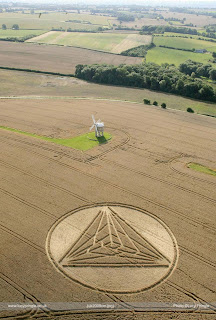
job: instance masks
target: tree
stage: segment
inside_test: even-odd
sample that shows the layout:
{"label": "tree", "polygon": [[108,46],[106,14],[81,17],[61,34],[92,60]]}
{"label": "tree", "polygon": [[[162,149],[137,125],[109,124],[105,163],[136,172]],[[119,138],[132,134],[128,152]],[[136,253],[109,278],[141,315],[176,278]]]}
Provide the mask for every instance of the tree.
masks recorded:
{"label": "tree", "polygon": [[15,30],[19,30],[19,25],[17,24],[13,24],[12,29]]}
{"label": "tree", "polygon": [[161,106],[163,109],[166,109],[166,103],[162,103]]}
{"label": "tree", "polygon": [[144,104],[146,104],[150,105],[150,100],[146,99],[142,100],[144,101]]}
{"label": "tree", "polygon": [[165,91],[166,89],[166,81],[164,80],[162,80],[159,82],[160,88],[161,91]]}
{"label": "tree", "polygon": [[211,86],[207,85],[205,85],[199,90],[200,96],[200,98],[204,100],[210,100],[212,96],[213,97],[214,95],[214,90]]}
{"label": "tree", "polygon": [[2,29],[4,30],[8,29],[7,28],[6,24],[2,24]]}
{"label": "tree", "polygon": [[158,106],[158,102],[156,100],[155,102],[154,100],[153,105]]}
{"label": "tree", "polygon": [[216,58],[216,52],[213,52],[212,55],[213,58]]}
{"label": "tree", "polygon": [[[203,79],[198,77],[198,69],[203,74],[210,72],[212,80],[216,77],[216,72],[210,64],[211,68],[210,70],[209,65],[202,65],[202,67],[198,64],[190,63],[190,66],[197,68],[193,71],[196,75],[196,79],[189,75],[183,75],[174,65],[162,65],[160,66],[154,63],[144,63],[146,64],[134,65],[128,65],[122,64],[117,67],[113,65],[102,64],[86,65],[78,65],[76,68],[76,75],[80,78],[89,81],[93,81],[98,83],[102,83],[151,89],[177,94],[184,96],[215,102],[216,100],[216,92],[211,85],[207,85]],[[150,104],[149,100],[145,98],[144,103]]]}
{"label": "tree", "polygon": [[156,78],[155,77],[151,77],[150,80],[151,80],[151,84],[150,88],[153,90],[155,90],[159,89],[159,84]]}
{"label": "tree", "polygon": [[187,110],[187,112],[192,113],[194,113],[194,110],[192,108],[188,107]]}
{"label": "tree", "polygon": [[212,80],[216,80],[216,69],[212,69],[210,72],[210,79]]}

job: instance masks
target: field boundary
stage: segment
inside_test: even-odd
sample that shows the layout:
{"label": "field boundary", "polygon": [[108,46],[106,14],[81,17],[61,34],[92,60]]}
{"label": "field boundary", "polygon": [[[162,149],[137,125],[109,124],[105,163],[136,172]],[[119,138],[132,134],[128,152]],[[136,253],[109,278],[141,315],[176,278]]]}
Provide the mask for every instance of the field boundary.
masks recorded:
{"label": "field boundary", "polygon": [[[149,109],[153,108],[157,108],[158,110],[162,110],[162,108],[158,106],[159,107],[155,107],[151,105],[146,105],[140,102],[133,101],[129,100],[111,99],[104,98],[100,97],[99,98],[91,97],[85,97],[67,96],[0,96],[0,100],[9,99],[36,99],[42,99],[40,100],[47,99],[57,99],[62,100],[66,99],[71,100],[87,100],[104,101],[121,102],[134,104],[141,105],[145,107],[149,107]],[[171,111],[181,112],[188,113],[187,111],[171,108],[166,108],[165,112],[170,110]],[[195,113],[194,114],[194,115],[205,116],[216,118],[216,116],[207,114]],[[1,66],[0,68],[1,70]]]}
{"label": "field boundary", "polygon": [[44,74],[57,75],[68,77],[75,77],[75,75],[73,74],[67,74],[55,72],[47,71],[43,71],[31,69],[22,68],[10,67],[6,67],[0,66],[0,69],[7,70],[17,71],[28,72]]}

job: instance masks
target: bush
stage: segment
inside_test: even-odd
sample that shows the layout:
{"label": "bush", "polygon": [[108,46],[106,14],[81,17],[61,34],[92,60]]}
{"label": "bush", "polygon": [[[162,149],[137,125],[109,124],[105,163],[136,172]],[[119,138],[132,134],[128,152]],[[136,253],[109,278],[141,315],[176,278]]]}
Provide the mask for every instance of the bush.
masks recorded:
{"label": "bush", "polygon": [[19,25],[17,24],[13,24],[12,29],[15,30],[19,30]]}
{"label": "bush", "polygon": [[142,100],[144,101],[144,104],[146,104],[150,105],[150,100],[146,99]]}
{"label": "bush", "polygon": [[193,109],[189,107],[188,109],[187,107],[187,112],[192,113],[194,113],[194,110]]}
{"label": "bush", "polygon": [[155,102],[154,100],[153,105],[158,106],[158,102],[156,100]]}
{"label": "bush", "polygon": [[163,109],[166,109],[166,103],[162,103],[161,106]]}

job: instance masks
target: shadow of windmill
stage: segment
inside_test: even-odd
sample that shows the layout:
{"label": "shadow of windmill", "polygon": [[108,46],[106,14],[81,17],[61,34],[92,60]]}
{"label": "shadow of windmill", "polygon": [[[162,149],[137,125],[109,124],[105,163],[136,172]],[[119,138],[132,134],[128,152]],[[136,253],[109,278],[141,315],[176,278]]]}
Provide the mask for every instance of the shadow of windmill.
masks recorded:
{"label": "shadow of windmill", "polygon": [[106,137],[104,136],[100,137],[96,137],[95,141],[96,140],[97,140],[100,146],[102,144],[108,143],[108,139],[104,138]]}

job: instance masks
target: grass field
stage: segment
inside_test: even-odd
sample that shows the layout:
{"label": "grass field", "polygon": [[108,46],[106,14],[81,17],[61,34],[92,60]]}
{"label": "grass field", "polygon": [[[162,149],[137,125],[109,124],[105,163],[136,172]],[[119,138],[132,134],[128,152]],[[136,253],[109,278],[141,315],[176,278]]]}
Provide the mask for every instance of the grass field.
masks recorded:
{"label": "grass field", "polygon": [[65,13],[56,12],[46,13],[48,14],[42,13],[39,19],[39,14],[6,13],[7,12],[2,12],[4,13],[0,13],[0,25],[6,24],[7,28],[11,28],[13,24],[18,24],[21,29],[28,29],[51,30],[53,26],[54,28],[58,28],[62,27],[64,29],[70,28],[74,30],[96,30],[99,26],[103,27],[104,26],[108,27],[112,24],[112,20],[110,17],[93,15],[89,14]]}
{"label": "grass field", "polygon": [[183,49],[188,49],[192,50],[193,48],[196,49],[205,49],[208,51],[212,51],[210,52],[216,51],[216,42],[211,42],[202,40],[186,38],[174,37],[156,36],[158,37],[154,37],[154,42],[156,45],[157,46],[161,45],[171,47]]}
{"label": "grass field", "polygon": [[13,30],[9,29],[5,30],[0,29],[0,39],[10,38],[11,37],[19,39],[24,37],[32,35],[31,36],[33,37],[38,36],[45,32],[45,30]]}
{"label": "grass field", "polygon": [[146,35],[132,34],[122,33],[124,34],[116,33],[84,33],[74,32],[76,33],[70,32],[61,32],[51,31],[47,33],[35,38],[30,39],[28,42],[33,42],[51,44],[80,47],[97,50],[115,53],[120,53],[125,50],[141,45],[148,44],[151,42],[151,36]]}
{"label": "grass field", "polygon": [[215,169],[211,169],[207,167],[197,163],[190,163],[189,162],[188,167],[199,172],[205,173],[208,174],[215,176],[216,176],[216,171]]}
{"label": "grass field", "polygon": [[210,63],[209,61],[212,57],[212,55],[207,53],[205,54],[190,52],[172,49],[158,47],[152,48],[154,49],[149,50],[146,57],[146,61],[149,62],[153,62],[159,64],[165,63],[174,64],[177,66],[183,62],[189,59],[193,60],[194,61],[200,62],[205,64]]}
{"label": "grass field", "polygon": [[[37,96],[41,97],[46,96],[53,97],[58,96],[59,98],[68,97],[77,97],[110,99],[130,101],[140,103],[145,107],[143,104],[143,99],[146,98],[151,100],[151,102],[158,101],[159,105],[163,102],[167,103],[167,108],[186,111],[188,107],[192,108],[195,112],[203,114],[208,114],[216,117],[216,107],[214,103],[210,103],[189,99],[179,96],[152,91],[145,89],[140,89],[112,86],[100,85],[83,81],[75,78],[52,76],[29,73],[13,71],[0,70],[0,97],[19,96],[28,96],[31,100],[31,96]],[[150,106],[150,108],[155,108],[154,106]]]}
{"label": "grass field", "polygon": [[23,131],[8,127],[0,126],[0,129],[18,133],[33,137],[39,139],[47,141],[61,145],[71,148],[84,151],[87,150],[91,149],[96,146],[106,143],[111,139],[111,135],[110,134],[105,132],[103,137],[98,137],[96,140],[94,132],[87,133],[83,135],[78,136],[65,139],[56,138],[52,138],[38,135]]}

